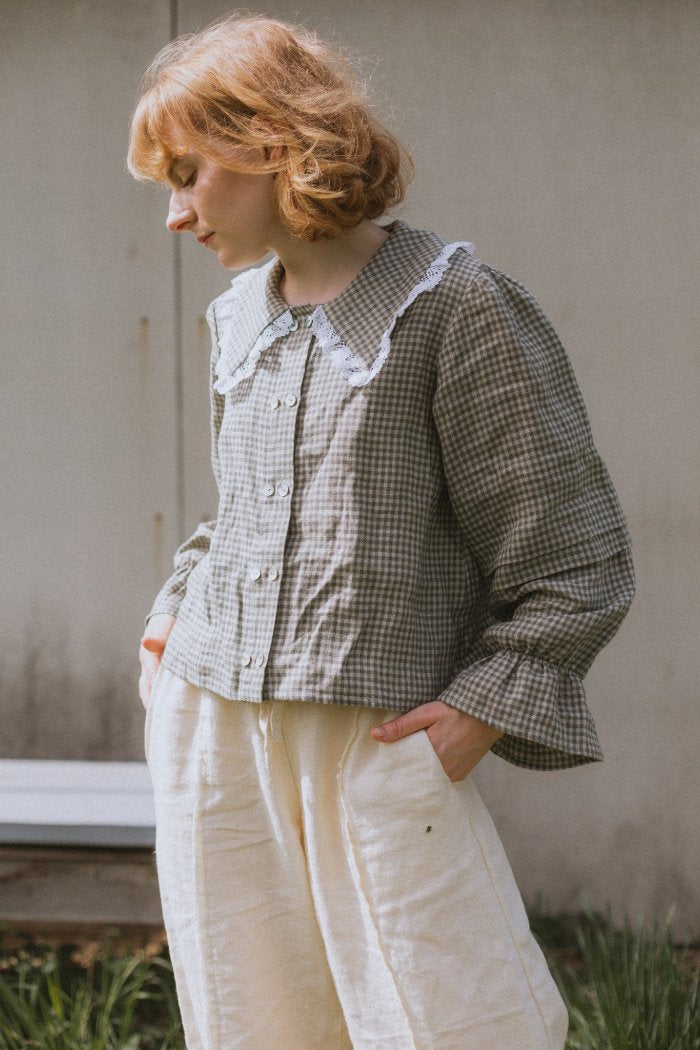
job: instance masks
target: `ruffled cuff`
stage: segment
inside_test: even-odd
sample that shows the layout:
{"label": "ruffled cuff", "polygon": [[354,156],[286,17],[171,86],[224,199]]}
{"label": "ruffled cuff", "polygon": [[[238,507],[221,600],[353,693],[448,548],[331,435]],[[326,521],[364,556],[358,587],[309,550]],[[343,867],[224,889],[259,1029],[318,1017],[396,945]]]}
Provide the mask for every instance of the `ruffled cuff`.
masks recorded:
{"label": "ruffled cuff", "polygon": [[500,650],[493,655],[479,660],[460,673],[437,699],[462,710],[505,733],[491,748],[495,754],[516,765],[532,769],[553,770],[601,760],[603,756],[595,726],[587,706],[581,677],[574,671],[560,668],[537,657],[508,650]]}

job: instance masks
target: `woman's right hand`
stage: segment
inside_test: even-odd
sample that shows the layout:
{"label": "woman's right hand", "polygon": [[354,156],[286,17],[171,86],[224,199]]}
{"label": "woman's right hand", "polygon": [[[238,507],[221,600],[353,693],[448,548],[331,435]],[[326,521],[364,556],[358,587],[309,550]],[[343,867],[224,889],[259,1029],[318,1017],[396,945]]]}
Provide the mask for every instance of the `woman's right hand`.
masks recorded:
{"label": "woman's right hand", "polygon": [[170,614],[156,614],[149,618],[144,635],[141,640],[139,651],[139,658],[141,665],[141,672],[139,682],[139,692],[143,705],[147,709],[155,676],[158,670],[163,652],[169,635],[176,621],[176,617]]}

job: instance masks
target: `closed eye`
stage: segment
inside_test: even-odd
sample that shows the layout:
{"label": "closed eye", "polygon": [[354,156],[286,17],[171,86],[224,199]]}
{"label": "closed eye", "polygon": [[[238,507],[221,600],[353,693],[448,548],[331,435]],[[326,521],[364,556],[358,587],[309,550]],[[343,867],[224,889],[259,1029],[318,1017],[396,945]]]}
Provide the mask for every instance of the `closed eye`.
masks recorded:
{"label": "closed eye", "polygon": [[172,189],[177,190],[190,186],[194,183],[196,176],[196,169],[191,170],[189,177],[184,182],[182,174],[176,170],[176,163],[172,163],[166,175],[166,182]]}

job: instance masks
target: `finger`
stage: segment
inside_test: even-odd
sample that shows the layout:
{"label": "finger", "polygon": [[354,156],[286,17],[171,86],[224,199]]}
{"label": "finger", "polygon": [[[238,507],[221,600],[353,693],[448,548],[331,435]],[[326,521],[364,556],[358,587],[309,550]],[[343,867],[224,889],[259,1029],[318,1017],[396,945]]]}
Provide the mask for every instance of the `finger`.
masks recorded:
{"label": "finger", "polygon": [[143,646],[139,653],[140,662],[143,670],[151,678],[156,672],[161,660],[160,655],[151,653],[143,649]]}
{"label": "finger", "polygon": [[432,701],[401,714],[396,718],[373,728],[370,733],[375,739],[385,742],[392,742],[433,724],[437,719],[438,713]]}
{"label": "finger", "polygon": [[149,652],[160,655],[164,650],[166,642],[162,639],[146,636],[141,639],[141,646]]}
{"label": "finger", "polygon": [[140,651],[141,667],[141,671],[139,681],[139,694],[143,704],[147,708],[150,698],[153,682],[158,671],[161,661],[159,657],[151,653]]}

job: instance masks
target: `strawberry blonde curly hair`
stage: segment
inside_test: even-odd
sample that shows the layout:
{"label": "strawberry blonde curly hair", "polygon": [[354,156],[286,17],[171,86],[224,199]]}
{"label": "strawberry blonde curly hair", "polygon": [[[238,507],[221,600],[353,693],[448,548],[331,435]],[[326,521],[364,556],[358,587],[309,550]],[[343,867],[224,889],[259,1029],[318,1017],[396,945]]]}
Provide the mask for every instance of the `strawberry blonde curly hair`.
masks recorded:
{"label": "strawberry blonde curly hair", "polygon": [[[364,91],[339,54],[305,28],[258,16],[243,17],[233,14],[194,34],[183,35],[161,49],[144,75],[140,95],[131,122],[127,166],[135,178],[166,182],[170,166],[178,154],[168,135],[168,128],[177,128],[190,147],[231,169],[224,152],[230,145],[262,148],[265,159],[248,168],[236,163],[235,171],[275,172],[276,203],[282,220],[293,235],[308,241],[334,236],[366,219],[376,218],[403,200],[414,162],[396,139],[369,112]],[[274,146],[282,146],[281,159],[272,160],[269,153]]]}

